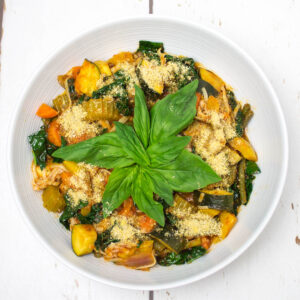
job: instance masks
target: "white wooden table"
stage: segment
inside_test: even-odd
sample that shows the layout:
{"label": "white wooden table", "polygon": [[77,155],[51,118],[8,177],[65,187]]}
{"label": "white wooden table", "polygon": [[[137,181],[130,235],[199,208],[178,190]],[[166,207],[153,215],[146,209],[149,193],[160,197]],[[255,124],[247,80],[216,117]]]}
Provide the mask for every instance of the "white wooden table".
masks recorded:
{"label": "white wooden table", "polygon": [[[101,1],[97,0],[6,0],[4,6],[1,57],[0,140],[0,184],[1,198],[0,231],[0,299],[50,299],[123,299],[231,299],[300,299],[300,241],[295,237],[300,237],[300,132],[299,128],[300,112],[300,0],[263,1],[259,0],[120,0]],[[271,81],[279,97],[286,118],[290,140],[290,162],[287,182],[279,206],[267,227],[254,244],[239,258],[229,266],[208,278],[184,287],[154,292],[133,291],[114,288],[90,280],[74,272],[59,262],[34,238],[19,215],[9,189],[6,171],[6,140],[10,115],[16,104],[21,90],[29,76],[47,56],[74,36],[87,29],[116,17],[148,14],[148,13],[168,15],[195,21],[214,29],[229,37],[247,51],[263,69]]]}

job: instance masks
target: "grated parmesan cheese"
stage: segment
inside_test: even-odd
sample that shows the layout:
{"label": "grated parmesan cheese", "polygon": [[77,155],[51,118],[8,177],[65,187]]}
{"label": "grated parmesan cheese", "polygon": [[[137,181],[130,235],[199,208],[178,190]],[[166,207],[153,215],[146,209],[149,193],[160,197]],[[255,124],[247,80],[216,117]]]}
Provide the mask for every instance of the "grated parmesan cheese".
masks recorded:
{"label": "grated parmesan cheese", "polygon": [[176,224],[178,228],[178,232],[175,232],[176,235],[189,238],[199,236],[220,236],[221,234],[221,226],[220,222],[219,222],[210,216],[206,214],[199,212],[197,212],[197,213],[189,215],[189,218],[179,219]]}
{"label": "grated parmesan cheese", "polygon": [[57,120],[60,125],[63,135],[67,140],[71,138],[78,137],[84,135],[84,134],[91,137],[95,136],[99,131],[99,127],[94,123],[90,123],[85,120],[87,113],[83,108],[82,105],[75,105],[64,111],[60,116],[59,116]]}
{"label": "grated parmesan cheese", "polygon": [[120,243],[127,243],[125,244],[131,243],[136,244],[141,237],[142,236],[141,231],[136,228],[132,225],[132,221],[131,219],[124,216],[116,215],[118,216],[113,216],[110,218],[111,222],[112,229],[111,232],[111,237],[120,241]]}

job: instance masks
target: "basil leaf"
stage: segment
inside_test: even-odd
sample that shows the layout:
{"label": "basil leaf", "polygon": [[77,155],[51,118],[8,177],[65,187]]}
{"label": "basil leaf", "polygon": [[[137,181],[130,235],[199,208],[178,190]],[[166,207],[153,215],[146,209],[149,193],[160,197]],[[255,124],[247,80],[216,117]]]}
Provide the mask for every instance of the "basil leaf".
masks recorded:
{"label": "basil leaf", "polygon": [[145,96],[141,88],[136,85],[135,86],[135,97],[134,116],[133,120],[134,126],[134,128],[137,135],[143,144],[144,147],[147,148],[149,139],[150,125],[150,118],[148,110],[146,105],[146,101]]}
{"label": "basil leaf", "polygon": [[147,150],[148,156],[149,154],[150,162],[152,167],[158,167],[162,165],[166,164],[173,160],[175,160],[178,156],[191,140],[191,137],[187,136],[177,137],[179,136],[174,136],[166,138],[162,141],[157,142],[151,145]]}
{"label": "basil leaf", "polygon": [[132,197],[135,203],[141,211],[145,213],[151,218],[155,220],[163,227],[165,222],[164,217],[163,207],[160,203],[153,200],[153,189],[152,182],[148,180],[144,173],[143,169],[139,168],[138,173],[133,182]]}
{"label": "basil leaf", "polygon": [[146,152],[146,151],[141,142],[137,136],[133,128],[127,125],[125,125],[119,122],[114,122],[116,127],[116,132],[118,139],[121,144],[123,149],[131,159],[132,159],[137,163],[141,165],[148,165],[150,164],[150,160]]}
{"label": "basil leaf", "polygon": [[104,218],[108,216],[114,209],[120,206],[123,202],[125,200],[130,196],[132,188],[132,183],[136,175],[137,169],[137,165],[124,168],[117,168],[113,170],[109,177],[108,182],[105,188],[102,200],[103,204],[103,214]]}
{"label": "basil leaf", "polygon": [[156,142],[179,133],[191,123],[196,113],[196,92],[198,84],[198,80],[194,80],[194,81],[177,91],[176,93],[167,95],[164,99],[160,100],[155,104],[151,110],[151,121],[150,144],[152,144]]}
{"label": "basil leaf", "polygon": [[221,179],[212,169],[208,164],[203,161],[200,157],[191,153],[186,150],[183,150],[176,160],[167,165],[163,166],[159,168],[152,168],[161,174],[167,181],[169,185],[173,190],[181,192],[191,192],[198,189],[202,188],[210,184],[220,181]]}
{"label": "basil leaf", "polygon": [[149,178],[149,181],[152,181],[153,187],[153,191],[163,199],[164,199],[166,203],[170,206],[174,205],[173,204],[173,192],[165,178],[158,172],[152,169],[145,169],[145,176]]}
{"label": "basil leaf", "polygon": [[119,144],[117,135],[113,132],[114,133],[107,133],[76,144],[71,145],[60,148],[53,153],[52,156],[66,160],[89,163],[93,165],[109,169],[117,167],[126,167],[135,163],[123,150]]}

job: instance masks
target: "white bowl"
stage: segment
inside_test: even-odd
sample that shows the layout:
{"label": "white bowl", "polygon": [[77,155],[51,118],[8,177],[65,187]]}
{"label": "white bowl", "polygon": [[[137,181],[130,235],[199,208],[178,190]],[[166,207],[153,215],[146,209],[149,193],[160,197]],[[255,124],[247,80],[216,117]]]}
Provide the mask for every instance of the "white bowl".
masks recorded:
{"label": "white bowl", "polygon": [[[280,197],[286,176],[288,156],[288,146],[286,126],[279,102],[271,85],[261,70],[251,58],[235,44],[212,30],[191,23],[163,17],[137,17],[109,23],[83,34],[65,46],[48,59],[28,84],[16,108],[9,136],[9,170],[12,188],[20,210],[35,234],[52,253],[70,267],[93,279],[115,286],[136,289],[158,289],[175,287],[201,279],[219,270],[234,260],[249,247],[261,232],[271,217]],[[34,115],[38,107],[43,102],[51,103],[52,98],[63,91],[56,80],[58,74],[63,74],[73,66],[81,65],[84,58],[92,60],[106,59],[121,51],[134,51],[141,40],[163,41],[167,52],[192,57],[214,71],[233,87],[238,98],[243,101],[249,101],[255,110],[255,115],[250,124],[249,133],[251,141],[257,151],[262,174],[257,177],[250,203],[244,207],[238,217],[238,222],[226,240],[216,245],[210,253],[190,264],[170,267],[155,267],[149,272],[133,271],[96,258],[92,255],[79,258],[72,251],[70,240],[70,233],[63,228],[55,217],[43,208],[40,194],[32,190],[30,177],[30,166],[32,159],[32,154],[26,137],[40,127],[42,121]]]}

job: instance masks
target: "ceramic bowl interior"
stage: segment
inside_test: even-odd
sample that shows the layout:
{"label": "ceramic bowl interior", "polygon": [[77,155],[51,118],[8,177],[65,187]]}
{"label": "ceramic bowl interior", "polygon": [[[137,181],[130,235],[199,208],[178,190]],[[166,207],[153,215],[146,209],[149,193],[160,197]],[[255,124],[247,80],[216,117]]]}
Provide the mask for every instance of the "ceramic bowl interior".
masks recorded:
{"label": "ceramic bowl interior", "polygon": [[[159,17],[141,17],[108,23],[82,35],[65,46],[47,60],[28,84],[16,110],[11,128],[8,153],[9,157],[9,172],[14,194],[21,211],[33,231],[49,250],[72,268],[96,280],[116,286],[137,289],[155,289],[175,287],[203,278],[222,268],[240,255],[255,239],[265,226],[276,206],[284,183],[287,165],[287,135],[283,117],[278,100],[270,84],[260,69],[239,47],[218,34],[201,26],[172,19]],[[30,175],[30,166],[33,156],[27,141],[27,136],[38,129],[41,124],[40,119],[34,114],[42,102],[49,102],[62,91],[56,79],[58,74],[63,74],[73,66],[81,65],[85,57],[91,60],[104,60],[121,51],[135,51],[140,40],[163,41],[167,52],[192,57],[214,71],[233,87],[239,100],[248,101],[254,107],[255,115],[249,127],[249,136],[258,154],[262,174],[257,177],[252,198],[248,206],[243,208],[238,217],[238,222],[227,239],[215,246],[209,254],[190,264],[180,266],[162,267],[157,266],[149,272],[135,271],[106,262],[91,255],[78,258],[72,251],[69,232],[62,227],[55,216],[49,213],[43,208],[40,193],[32,191]]]}

